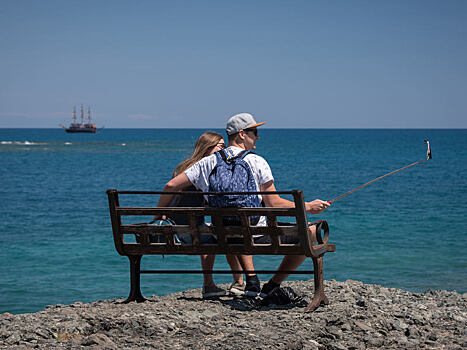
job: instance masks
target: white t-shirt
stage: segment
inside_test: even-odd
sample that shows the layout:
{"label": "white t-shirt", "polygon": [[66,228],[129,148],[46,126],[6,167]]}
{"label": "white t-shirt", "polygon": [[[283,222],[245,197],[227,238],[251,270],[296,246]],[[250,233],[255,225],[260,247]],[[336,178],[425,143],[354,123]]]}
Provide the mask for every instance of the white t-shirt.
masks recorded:
{"label": "white t-shirt", "polygon": [[[185,173],[192,184],[200,190],[204,192],[209,192],[209,181],[208,179],[211,172],[217,163],[217,159],[215,153],[202,159],[186,170]],[[264,158],[255,154],[250,153],[243,158],[250,167],[252,171],[256,185],[257,191],[260,191],[260,186],[274,179],[270,167]],[[243,149],[235,146],[231,146],[226,149],[227,154],[234,156],[238,155]],[[266,226],[266,221],[265,217],[261,217],[257,225],[258,226]],[[263,201],[261,195],[259,195],[259,202]]]}

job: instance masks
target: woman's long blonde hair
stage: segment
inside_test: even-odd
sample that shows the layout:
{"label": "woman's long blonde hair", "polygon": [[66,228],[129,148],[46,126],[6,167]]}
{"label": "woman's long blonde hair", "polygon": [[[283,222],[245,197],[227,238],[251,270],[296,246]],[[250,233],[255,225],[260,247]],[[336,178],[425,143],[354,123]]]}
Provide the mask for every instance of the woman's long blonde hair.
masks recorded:
{"label": "woman's long blonde hair", "polygon": [[173,177],[178,175],[209,154],[213,147],[215,147],[223,138],[221,134],[214,132],[205,132],[200,136],[196,142],[192,156],[178,165],[175,169],[173,173]]}

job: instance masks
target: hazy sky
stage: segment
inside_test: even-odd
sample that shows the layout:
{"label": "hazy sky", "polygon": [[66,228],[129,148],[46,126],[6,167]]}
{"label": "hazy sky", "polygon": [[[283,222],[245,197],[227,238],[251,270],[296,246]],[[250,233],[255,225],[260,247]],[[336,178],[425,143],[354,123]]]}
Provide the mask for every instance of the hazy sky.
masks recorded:
{"label": "hazy sky", "polygon": [[267,121],[267,127],[322,128],[467,128],[467,0],[416,1],[411,0],[327,1],[201,1],[98,1],[0,0],[0,127],[57,127],[58,123],[70,123],[73,105],[90,105],[96,124],[108,127],[177,127],[224,128],[227,117],[237,112],[252,112],[258,121]]}

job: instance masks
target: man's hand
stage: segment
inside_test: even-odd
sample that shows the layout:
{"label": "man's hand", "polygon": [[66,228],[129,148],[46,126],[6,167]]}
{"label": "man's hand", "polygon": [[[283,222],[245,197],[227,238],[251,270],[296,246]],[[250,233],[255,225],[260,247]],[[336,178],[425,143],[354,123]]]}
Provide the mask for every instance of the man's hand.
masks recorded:
{"label": "man's hand", "polygon": [[305,204],[306,212],[310,213],[311,214],[319,214],[323,211],[327,209],[330,205],[330,203],[329,202],[317,199],[315,200],[310,202],[306,202]]}

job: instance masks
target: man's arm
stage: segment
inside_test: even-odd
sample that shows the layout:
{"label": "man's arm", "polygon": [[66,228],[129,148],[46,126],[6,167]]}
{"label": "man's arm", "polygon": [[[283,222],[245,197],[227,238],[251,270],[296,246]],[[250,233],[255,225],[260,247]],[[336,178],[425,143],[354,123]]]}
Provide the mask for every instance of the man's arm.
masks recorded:
{"label": "man's arm", "polygon": [[[295,207],[295,203],[286,199],[282,198],[276,194],[270,195],[263,195],[263,199],[268,207]],[[330,206],[331,203],[317,199],[311,202],[305,202],[305,207],[307,212],[311,214],[319,214]],[[271,180],[260,186],[260,191],[276,191],[273,180]]]}

